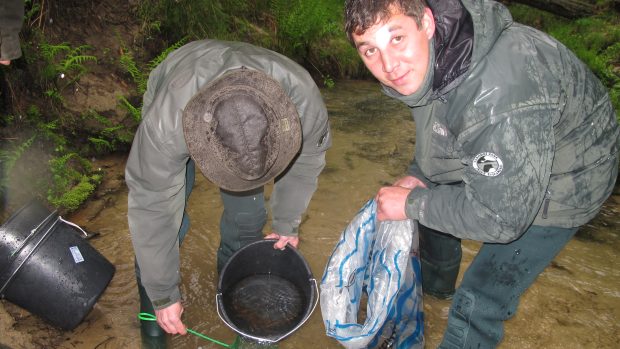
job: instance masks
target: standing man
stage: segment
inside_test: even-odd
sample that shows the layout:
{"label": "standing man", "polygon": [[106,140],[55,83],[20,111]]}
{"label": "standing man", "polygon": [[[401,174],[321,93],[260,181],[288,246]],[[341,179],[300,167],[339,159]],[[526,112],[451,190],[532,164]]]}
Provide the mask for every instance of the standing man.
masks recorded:
{"label": "standing man", "polygon": [[23,23],[24,11],[24,0],[3,0],[0,4],[0,65],[9,65],[12,60],[19,58],[22,54],[19,36]]}
{"label": "standing man", "polygon": [[[563,45],[544,33],[513,22],[508,10],[502,4],[487,0],[391,0],[345,0],[346,32],[367,67],[380,82],[386,94],[404,102],[411,108],[416,126],[416,152],[407,175],[392,186],[381,188],[377,195],[379,220],[415,219],[421,224],[421,255],[424,293],[453,299],[441,348],[491,348],[497,346],[503,336],[503,322],[514,315],[521,296],[581,226],[593,218],[611,192],[618,173],[619,127],[606,90],[593,73]],[[461,256],[460,239],[480,240],[483,244],[455,292]]]}
{"label": "standing man", "polygon": [[[245,43],[203,40],[190,43],[171,53],[150,75],[142,109],[143,120],[135,135],[125,172],[128,189],[128,220],[137,263],[137,275],[142,311],[155,312],[159,326],[169,334],[186,334],[186,327],[181,320],[183,309],[179,287],[179,246],[189,227],[189,219],[183,212],[194,181],[194,165],[219,188],[224,207],[220,223],[221,242],[217,254],[218,272],[222,269],[229,257],[240,248],[263,237],[262,231],[267,219],[262,186],[275,179],[270,201],[272,213],[272,230],[266,237],[278,239],[273,248],[284,248],[287,243],[297,248],[299,223],[318,184],[318,177],[325,164],[325,153],[331,143],[327,112],[318,88],[307,71],[291,60],[277,53]],[[144,320],[141,326],[148,336],[162,336],[161,329]]]}

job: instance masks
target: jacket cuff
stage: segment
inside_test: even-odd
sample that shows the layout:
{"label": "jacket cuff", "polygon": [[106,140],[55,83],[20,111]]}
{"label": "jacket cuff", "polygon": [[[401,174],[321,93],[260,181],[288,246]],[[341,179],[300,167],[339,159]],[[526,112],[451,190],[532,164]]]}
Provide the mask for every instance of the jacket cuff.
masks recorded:
{"label": "jacket cuff", "polygon": [[273,221],[272,224],[272,231],[282,236],[298,236],[299,228],[298,226],[293,226],[293,223],[280,221]]}
{"label": "jacket cuff", "polygon": [[167,296],[162,296],[160,292],[152,292],[147,289],[147,293],[153,305],[154,309],[160,310],[169,306],[177,302],[181,299],[180,291],[178,285],[172,289],[170,294]]}
{"label": "jacket cuff", "polygon": [[409,194],[405,206],[405,212],[408,218],[420,221],[424,219],[428,198],[430,194],[430,190],[426,188],[420,187],[415,187]]}

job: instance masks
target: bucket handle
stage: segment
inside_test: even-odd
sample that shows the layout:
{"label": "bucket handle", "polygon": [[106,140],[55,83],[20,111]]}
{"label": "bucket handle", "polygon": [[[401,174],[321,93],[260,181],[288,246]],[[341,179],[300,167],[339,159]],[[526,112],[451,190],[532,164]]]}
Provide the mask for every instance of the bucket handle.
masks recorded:
{"label": "bucket handle", "polygon": [[64,219],[60,216],[58,216],[58,219],[63,222],[77,229],[82,232],[85,236],[87,238],[89,238],[89,234],[81,228],[81,227],[76,224],[71,222]]}
{"label": "bucket handle", "polygon": [[319,291],[318,284],[315,278],[308,279],[313,283],[316,293],[315,301],[312,307],[312,309],[304,319],[294,328],[285,334],[274,340],[257,337],[243,332],[238,329],[234,328],[228,321],[224,319],[220,307],[220,303],[223,303],[218,299],[222,297],[222,293],[218,292],[216,295],[216,307],[218,315],[223,322],[234,331],[237,332],[243,336],[254,340],[262,344],[274,344],[278,342],[291,334],[301,327],[309,318],[316,308],[319,300]]}
{"label": "bucket handle", "polygon": [[[19,253],[29,242],[34,235],[38,233],[40,229],[52,219],[57,213],[57,211],[52,212],[35,227],[31,229],[30,233],[24,240],[21,245],[14,250],[9,257],[12,257]],[[90,237],[80,226],[64,219],[59,215],[57,215],[55,221],[52,223],[52,227],[56,225],[60,221],[65,223],[79,230],[84,234],[87,239]],[[50,231],[48,230],[46,234]]]}

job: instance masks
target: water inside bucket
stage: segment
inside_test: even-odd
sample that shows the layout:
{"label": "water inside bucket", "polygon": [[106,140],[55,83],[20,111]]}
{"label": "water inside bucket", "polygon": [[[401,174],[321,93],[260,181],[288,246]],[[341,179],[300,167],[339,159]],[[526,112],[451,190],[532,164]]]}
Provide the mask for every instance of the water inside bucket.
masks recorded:
{"label": "water inside bucket", "polygon": [[259,274],[246,277],[233,285],[223,298],[225,308],[230,319],[238,328],[245,332],[256,336],[265,337],[283,334],[295,328],[303,318],[307,301],[303,292],[291,282],[284,278],[271,274]]}

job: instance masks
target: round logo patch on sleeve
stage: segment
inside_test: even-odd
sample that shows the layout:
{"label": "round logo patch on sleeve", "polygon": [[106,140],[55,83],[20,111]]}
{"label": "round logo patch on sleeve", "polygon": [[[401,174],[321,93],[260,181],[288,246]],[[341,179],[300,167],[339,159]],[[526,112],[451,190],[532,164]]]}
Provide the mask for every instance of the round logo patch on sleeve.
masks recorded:
{"label": "round logo patch on sleeve", "polygon": [[479,173],[485,176],[493,177],[498,175],[502,172],[503,166],[503,162],[498,156],[493,153],[488,152],[484,152],[476,155],[473,160],[472,164],[474,169]]}

